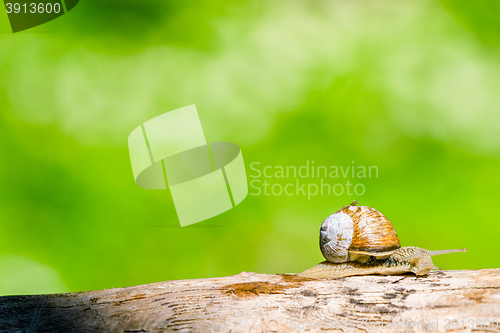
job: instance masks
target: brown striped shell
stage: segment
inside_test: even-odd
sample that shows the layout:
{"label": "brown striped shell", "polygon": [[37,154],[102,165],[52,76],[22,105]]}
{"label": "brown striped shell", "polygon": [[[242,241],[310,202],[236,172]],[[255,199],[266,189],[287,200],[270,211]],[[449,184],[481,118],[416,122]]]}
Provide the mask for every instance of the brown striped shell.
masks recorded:
{"label": "brown striped shell", "polygon": [[400,243],[396,231],[388,219],[381,213],[373,208],[365,206],[357,206],[357,201],[354,201],[351,205],[345,206],[335,213],[326,218],[321,227],[320,234],[320,246],[322,254],[328,261],[336,263],[351,261],[365,261],[373,257],[380,259],[389,257],[396,249],[400,248]]}

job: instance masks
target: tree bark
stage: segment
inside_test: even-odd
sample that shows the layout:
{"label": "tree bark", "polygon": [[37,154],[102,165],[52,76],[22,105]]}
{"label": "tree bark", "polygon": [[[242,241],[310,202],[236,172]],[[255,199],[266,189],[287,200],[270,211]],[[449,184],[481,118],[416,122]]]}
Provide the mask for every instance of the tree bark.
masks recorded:
{"label": "tree bark", "polygon": [[473,331],[500,332],[500,269],[444,271],[431,272],[427,277],[417,277],[411,274],[396,276],[361,276],[336,279],[316,279],[302,278],[295,275],[273,275],[245,272],[232,276],[217,278],[189,280],[179,280],[115,289],[63,294],[0,297],[0,332],[160,332],[171,331],[194,332],[275,332],[304,331],[307,327],[312,332],[338,331],[351,332],[414,332],[439,331],[468,332]]}

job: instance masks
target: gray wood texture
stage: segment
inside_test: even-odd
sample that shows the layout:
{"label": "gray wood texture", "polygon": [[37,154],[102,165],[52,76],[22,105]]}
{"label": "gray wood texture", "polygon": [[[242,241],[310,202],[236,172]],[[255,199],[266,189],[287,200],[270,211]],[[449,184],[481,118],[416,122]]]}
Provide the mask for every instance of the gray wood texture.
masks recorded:
{"label": "gray wood texture", "polygon": [[179,280],[115,289],[63,294],[0,297],[0,332],[255,332],[446,332],[500,332],[500,269],[435,271],[423,278],[411,274],[396,276],[358,276],[335,279],[310,279],[292,275],[274,275],[245,272],[232,276],[216,278],[188,280]]}

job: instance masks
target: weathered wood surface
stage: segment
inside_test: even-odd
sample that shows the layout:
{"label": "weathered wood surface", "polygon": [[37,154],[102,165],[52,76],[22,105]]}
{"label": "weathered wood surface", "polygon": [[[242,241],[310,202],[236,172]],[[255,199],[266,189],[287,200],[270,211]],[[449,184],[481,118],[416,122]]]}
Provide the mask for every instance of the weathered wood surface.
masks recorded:
{"label": "weathered wood surface", "polygon": [[[411,332],[442,331],[465,332],[475,331],[500,332],[500,325],[493,324],[500,321],[500,269],[485,270],[441,271],[432,272],[426,277],[417,277],[413,275],[393,276],[369,276],[314,280],[290,275],[272,275],[244,272],[234,276],[207,279],[170,281],[133,287],[77,293],[46,295],[0,297],[0,332],[157,332],[172,331],[195,332],[275,332],[304,331],[301,327],[317,325],[310,330],[325,332],[330,327],[333,331],[356,332]],[[455,329],[453,319],[459,320]],[[489,320],[489,328],[484,325]]]}

